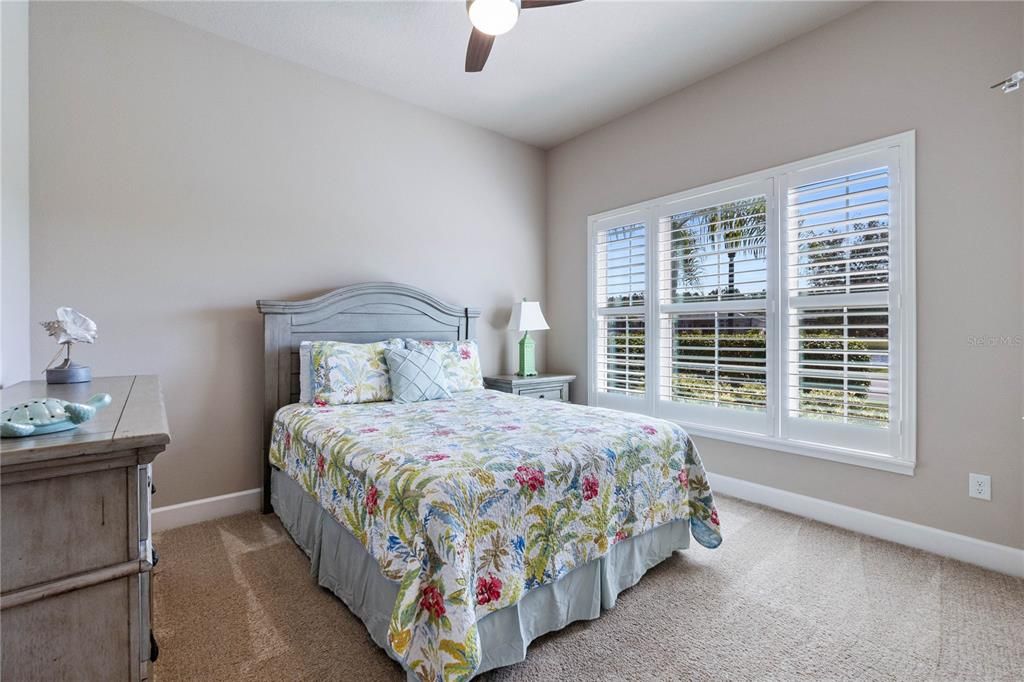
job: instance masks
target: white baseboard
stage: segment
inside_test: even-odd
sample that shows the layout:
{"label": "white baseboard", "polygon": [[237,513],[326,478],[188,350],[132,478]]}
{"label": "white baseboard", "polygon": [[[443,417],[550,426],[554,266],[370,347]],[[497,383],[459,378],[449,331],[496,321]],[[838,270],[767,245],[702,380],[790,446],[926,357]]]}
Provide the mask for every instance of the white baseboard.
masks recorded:
{"label": "white baseboard", "polygon": [[874,537],[919,549],[1018,577],[1024,577],[1024,550],[1002,545],[891,517],[726,476],[709,473],[709,481],[714,491]]}
{"label": "white baseboard", "polygon": [[260,509],[262,488],[248,490],[161,507],[152,510],[152,525],[154,532],[175,528],[218,518]]}

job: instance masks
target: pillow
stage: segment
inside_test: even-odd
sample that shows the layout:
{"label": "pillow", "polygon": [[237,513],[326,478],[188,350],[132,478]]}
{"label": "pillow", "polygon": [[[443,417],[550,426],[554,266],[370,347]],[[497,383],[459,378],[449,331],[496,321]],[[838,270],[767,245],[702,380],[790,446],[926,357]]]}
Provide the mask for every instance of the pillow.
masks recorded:
{"label": "pillow", "polygon": [[300,343],[299,354],[300,370],[299,368],[300,388],[300,395],[299,399],[301,403],[312,403],[312,369],[311,354],[312,342],[308,341],[304,341]]}
{"label": "pillow", "polygon": [[[388,376],[388,369],[384,356],[385,350],[402,348],[403,344],[400,339],[391,339],[384,341],[366,344],[358,344],[330,341],[310,341],[310,397],[313,403],[334,405],[384,401],[390,401],[392,397]],[[301,362],[302,350],[300,345],[300,399],[301,395]]]}
{"label": "pillow", "polygon": [[408,403],[447,398],[452,398],[443,364],[448,353],[438,349],[428,348],[424,350],[394,349],[385,350],[385,355],[394,403]]}
{"label": "pillow", "polygon": [[445,352],[444,368],[449,382],[449,387],[452,392],[459,392],[483,388],[483,380],[479,360],[479,352],[476,340],[450,341],[438,341],[406,339],[405,344],[407,349],[414,350],[423,350],[427,348],[435,348]]}

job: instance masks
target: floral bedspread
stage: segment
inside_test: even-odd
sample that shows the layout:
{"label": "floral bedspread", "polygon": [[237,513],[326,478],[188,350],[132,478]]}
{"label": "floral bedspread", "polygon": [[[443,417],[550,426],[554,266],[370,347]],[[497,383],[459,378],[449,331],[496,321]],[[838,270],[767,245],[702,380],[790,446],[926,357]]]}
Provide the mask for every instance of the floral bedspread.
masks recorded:
{"label": "floral bedspread", "polygon": [[269,456],[272,463],[293,478],[363,544],[386,576],[399,582],[399,593],[389,625],[388,642],[407,668],[423,680],[462,680],[472,676],[480,661],[476,621],[492,611],[514,604],[526,593],[608,552],[612,544],[677,519],[690,519],[691,535],[704,546],[715,547],[721,542],[718,516],[699,456],[685,431],[671,423],[633,414],[480,390],[455,394],[454,399],[404,404],[386,402],[328,407],[300,404],[285,406],[276,414]]}

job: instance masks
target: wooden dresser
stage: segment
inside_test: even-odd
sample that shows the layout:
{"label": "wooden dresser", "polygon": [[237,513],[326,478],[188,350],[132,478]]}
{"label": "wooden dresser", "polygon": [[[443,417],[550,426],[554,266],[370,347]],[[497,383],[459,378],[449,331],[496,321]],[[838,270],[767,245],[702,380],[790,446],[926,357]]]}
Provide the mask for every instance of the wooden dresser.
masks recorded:
{"label": "wooden dresser", "polygon": [[150,536],[151,461],[168,445],[169,435],[159,381],[155,376],[99,377],[85,384],[48,385],[43,382],[26,382],[3,389],[3,408],[44,395],[80,403],[97,393],[110,393],[112,402],[91,420],[68,432],[0,441],[0,630],[0,677],[5,680],[144,680],[151,677],[150,574],[155,558]]}

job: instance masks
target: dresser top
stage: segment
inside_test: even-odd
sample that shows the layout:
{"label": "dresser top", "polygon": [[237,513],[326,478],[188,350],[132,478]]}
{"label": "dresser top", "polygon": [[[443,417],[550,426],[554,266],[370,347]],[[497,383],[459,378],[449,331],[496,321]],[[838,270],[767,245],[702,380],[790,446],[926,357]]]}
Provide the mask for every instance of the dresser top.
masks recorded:
{"label": "dresser top", "polygon": [[111,394],[111,404],[99,410],[94,418],[72,430],[45,435],[20,438],[5,438],[0,441],[0,468],[31,462],[37,462],[90,454],[157,446],[161,451],[170,439],[161,390],[158,377],[150,375],[98,377],[89,382],[74,384],[48,384],[43,381],[24,382],[2,389],[2,409],[36,398],[49,397],[83,403],[98,392]]}
{"label": "dresser top", "polygon": [[494,375],[485,377],[485,382],[497,384],[519,385],[533,383],[552,383],[573,381],[576,377],[570,374],[550,374],[540,373],[536,375],[524,376],[514,374]]}

